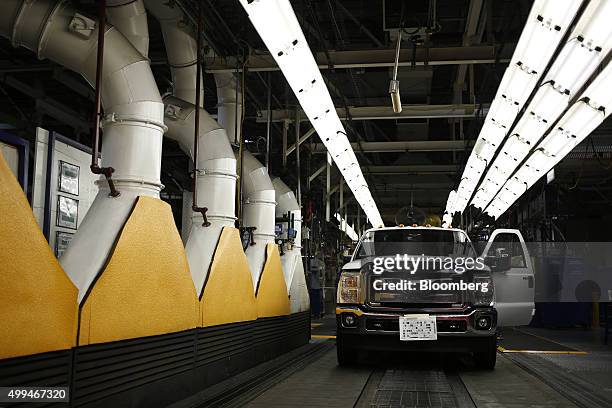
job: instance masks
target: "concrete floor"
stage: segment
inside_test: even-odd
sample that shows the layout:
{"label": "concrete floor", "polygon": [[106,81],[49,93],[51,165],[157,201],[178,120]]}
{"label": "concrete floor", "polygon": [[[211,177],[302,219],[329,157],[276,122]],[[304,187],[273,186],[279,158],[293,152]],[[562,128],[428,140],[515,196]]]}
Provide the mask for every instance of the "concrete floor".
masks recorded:
{"label": "concrete floor", "polygon": [[[249,403],[247,407],[363,407],[421,407],[534,408],[555,407],[562,408],[594,406],[592,402],[581,399],[580,393],[599,396],[599,406],[612,406],[612,385],[612,347],[602,345],[598,331],[574,330],[556,330],[525,328],[506,332],[495,371],[484,371],[474,368],[469,356],[409,355],[370,355],[355,368],[339,368],[336,362],[335,349],[331,349],[309,365],[268,389]],[[399,380],[407,378],[406,383],[419,383],[415,379],[428,378],[435,374],[435,386],[429,385],[429,390],[413,386],[396,391],[392,399],[390,390],[385,390],[384,379],[391,375],[398,375]],[[313,341],[333,341],[335,327],[334,316],[328,316],[319,320],[313,320]],[[539,371],[530,370],[528,365],[521,365],[523,361],[556,373],[553,382]],[[467,401],[460,401],[457,385],[453,381],[461,385]],[[563,389],[563,381],[574,383],[574,389]],[[381,405],[381,390],[386,392],[387,402]],[[455,395],[452,401],[447,399],[450,388]],[[445,381],[451,384],[436,390]],[[433,390],[447,393],[430,393]]]}

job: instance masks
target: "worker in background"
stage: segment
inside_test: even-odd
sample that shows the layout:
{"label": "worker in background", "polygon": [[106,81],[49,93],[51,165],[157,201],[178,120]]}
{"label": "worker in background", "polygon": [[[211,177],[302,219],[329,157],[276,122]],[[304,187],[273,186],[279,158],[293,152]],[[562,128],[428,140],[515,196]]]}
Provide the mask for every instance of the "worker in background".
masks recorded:
{"label": "worker in background", "polygon": [[319,251],[310,261],[309,274],[311,312],[314,318],[320,318],[322,315],[322,291],[321,280],[325,273],[325,264]]}

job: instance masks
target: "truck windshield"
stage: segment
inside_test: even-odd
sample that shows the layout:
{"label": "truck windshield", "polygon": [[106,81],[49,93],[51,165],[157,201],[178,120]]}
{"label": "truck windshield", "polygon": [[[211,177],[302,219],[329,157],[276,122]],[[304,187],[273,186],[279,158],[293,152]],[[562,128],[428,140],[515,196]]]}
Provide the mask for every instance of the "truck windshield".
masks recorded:
{"label": "truck windshield", "polygon": [[397,254],[436,256],[474,256],[475,252],[472,244],[464,233],[460,231],[432,229],[391,229],[387,230],[368,231],[361,240],[355,259],[373,256],[393,256]]}

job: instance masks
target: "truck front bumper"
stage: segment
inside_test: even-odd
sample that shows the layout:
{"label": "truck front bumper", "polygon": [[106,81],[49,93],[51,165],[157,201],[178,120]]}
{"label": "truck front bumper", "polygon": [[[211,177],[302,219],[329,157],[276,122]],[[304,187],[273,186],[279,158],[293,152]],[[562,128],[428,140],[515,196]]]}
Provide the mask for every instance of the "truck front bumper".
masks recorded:
{"label": "truck front bumper", "polygon": [[[346,347],[364,350],[389,350],[449,352],[472,352],[481,350],[493,340],[496,334],[497,312],[493,307],[472,308],[461,313],[452,313],[438,312],[429,314],[436,317],[437,329],[437,340],[421,341],[401,341],[399,334],[399,317],[408,314],[396,311],[374,311],[358,306],[341,306],[336,308],[337,337],[342,340]],[[490,323],[485,327],[476,327],[482,319],[486,320]]]}

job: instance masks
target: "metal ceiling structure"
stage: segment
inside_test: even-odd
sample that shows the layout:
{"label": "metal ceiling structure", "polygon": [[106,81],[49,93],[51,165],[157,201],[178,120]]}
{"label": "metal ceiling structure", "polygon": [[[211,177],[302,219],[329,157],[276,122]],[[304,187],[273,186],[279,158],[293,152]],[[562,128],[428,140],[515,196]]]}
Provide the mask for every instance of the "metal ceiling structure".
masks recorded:
{"label": "metal ceiling structure", "polygon": [[[322,73],[373,195],[386,221],[393,222],[393,211],[410,204],[441,215],[449,191],[455,188],[533,3],[529,0],[421,0],[406,2],[398,0],[293,0],[292,5]],[[210,51],[204,59],[205,108],[213,114],[216,110],[215,88],[211,73],[223,71],[244,72],[245,104],[244,134],[247,148],[260,160],[266,156],[267,123],[270,118],[269,146],[270,172],[288,179],[291,187],[297,188],[299,176],[303,196],[321,206],[321,197],[331,197],[331,208],[340,207],[338,170],[331,166],[328,178],[325,149],[318,140],[281,73],[237,0],[201,0],[205,10],[204,22],[205,40]],[[57,131],[84,144],[90,144],[91,122],[94,107],[91,88],[82,78],[46,60],[40,61],[28,51],[13,48],[7,40],[0,40],[0,121],[9,124],[31,140],[34,125]],[[556,169],[556,181],[568,194],[584,188],[591,192],[582,195],[597,210],[612,197],[599,183],[608,177],[609,126],[607,122],[581,146],[583,166],[569,157]],[[165,141],[162,178],[168,198],[190,188],[188,159],[175,143]],[[151,64],[159,89],[170,88],[172,82],[158,21],[149,18]],[[387,91],[394,60],[394,48],[402,3],[405,3],[405,34],[400,54],[398,77],[403,105],[402,114],[393,113]],[[192,19],[185,24],[194,25],[197,0],[174,0]],[[359,213],[347,190],[342,201],[349,223]],[[74,0],[80,9],[95,13],[94,0]],[[300,150],[301,168],[296,170],[296,140]]]}

